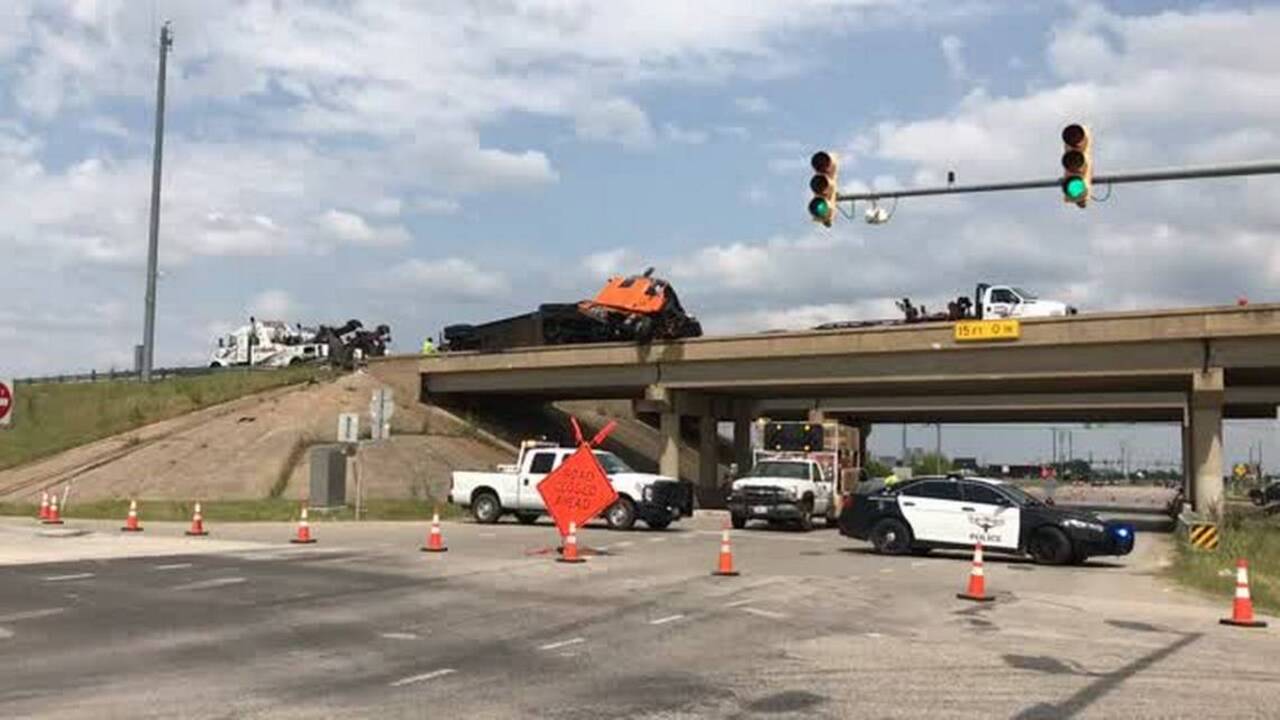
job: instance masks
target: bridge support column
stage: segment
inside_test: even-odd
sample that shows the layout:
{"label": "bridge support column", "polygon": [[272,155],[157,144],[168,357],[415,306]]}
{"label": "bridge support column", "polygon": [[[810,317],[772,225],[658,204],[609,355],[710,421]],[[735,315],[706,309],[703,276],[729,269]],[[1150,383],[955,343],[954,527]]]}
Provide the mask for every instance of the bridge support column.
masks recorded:
{"label": "bridge support column", "polygon": [[679,452],[680,448],[680,416],[673,406],[661,412],[659,425],[660,439],[659,470],[660,474],[676,479],[680,478]]}
{"label": "bridge support column", "polygon": [[699,415],[699,456],[697,486],[697,506],[704,508],[723,507],[723,495],[719,488],[719,447],[716,416],[709,414]]}
{"label": "bridge support column", "polygon": [[1213,368],[1194,374],[1190,406],[1191,428],[1192,502],[1195,511],[1206,515],[1220,516],[1224,507],[1224,489],[1222,475],[1222,423],[1224,392],[1223,369]]}

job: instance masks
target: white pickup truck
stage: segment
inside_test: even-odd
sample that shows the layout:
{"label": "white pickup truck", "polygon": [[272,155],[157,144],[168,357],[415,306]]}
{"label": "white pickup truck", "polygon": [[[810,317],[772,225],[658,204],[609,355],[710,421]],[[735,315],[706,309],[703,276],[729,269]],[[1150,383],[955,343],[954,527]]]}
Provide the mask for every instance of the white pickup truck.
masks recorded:
{"label": "white pickup truck", "polygon": [[824,517],[828,526],[834,526],[836,519],[836,511],[834,482],[826,477],[822,467],[818,462],[808,459],[774,458],[758,459],[753,467],[744,476],[733,482],[727,502],[733,527],[741,529],[752,519],[767,520],[770,524],[793,523],[805,531],[812,529],[814,517]]}
{"label": "white pickup truck", "polygon": [[[477,523],[495,523],[505,514],[514,514],[520,523],[531,524],[547,511],[537,484],[577,449],[538,441],[523,442],[515,465],[500,465],[495,472],[456,471],[452,473],[449,503],[470,508]],[[634,471],[613,453],[595,449],[595,455],[620,498],[604,512],[605,521],[613,529],[630,529],[638,518],[654,529],[665,529],[673,520],[692,514],[692,484],[672,478]]]}

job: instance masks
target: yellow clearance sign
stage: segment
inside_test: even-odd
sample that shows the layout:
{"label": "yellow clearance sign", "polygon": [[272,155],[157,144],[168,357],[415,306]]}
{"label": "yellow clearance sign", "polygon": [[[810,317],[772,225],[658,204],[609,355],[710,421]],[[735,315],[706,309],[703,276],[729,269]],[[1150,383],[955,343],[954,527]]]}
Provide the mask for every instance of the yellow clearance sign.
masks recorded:
{"label": "yellow clearance sign", "polygon": [[1020,339],[1020,322],[1015,319],[1000,319],[994,320],[960,321],[954,325],[954,339],[959,342],[1006,341]]}

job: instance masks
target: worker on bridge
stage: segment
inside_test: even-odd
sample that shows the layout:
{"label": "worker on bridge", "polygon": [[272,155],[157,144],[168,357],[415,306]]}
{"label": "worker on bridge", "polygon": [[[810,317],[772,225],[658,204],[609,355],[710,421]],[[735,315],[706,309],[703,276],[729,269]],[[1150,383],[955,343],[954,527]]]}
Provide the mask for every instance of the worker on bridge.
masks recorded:
{"label": "worker on bridge", "polygon": [[899,479],[895,472],[891,471],[889,475],[884,478],[883,482],[885,488],[890,488],[894,485],[899,482]]}
{"label": "worker on bridge", "polygon": [[426,356],[431,355],[435,355],[437,351],[431,338],[427,337],[422,344],[422,355]]}

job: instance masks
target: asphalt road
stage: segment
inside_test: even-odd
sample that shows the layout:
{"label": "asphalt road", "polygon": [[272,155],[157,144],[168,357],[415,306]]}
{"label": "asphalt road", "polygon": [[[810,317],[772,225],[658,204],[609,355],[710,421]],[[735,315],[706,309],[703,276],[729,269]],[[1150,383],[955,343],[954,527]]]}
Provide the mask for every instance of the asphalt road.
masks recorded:
{"label": "asphalt road", "polygon": [[733,533],[738,578],[712,578],[721,519],[705,516],[665,532],[585,530],[580,544],[605,552],[576,567],[553,562],[551,526],[445,524],[446,554],[419,553],[426,527],[409,523],[314,524],[317,546],[289,546],[290,527],[278,524],[212,526],[210,539],[182,538],[183,526],[151,524],[141,536],[120,536],[116,523],[80,523],[94,532],[78,537],[42,537],[24,520],[0,520],[0,718],[317,718],[324,717],[489,718],[1274,717],[1280,697],[1280,648],[1274,627],[1255,632],[1217,625],[1229,606],[1173,590],[1159,573],[1166,537],[1142,536],[1135,556],[1076,568],[1044,568],[1019,560],[988,558],[988,587],[999,599],[985,606],[957,600],[970,566],[964,553],[886,559],[825,529],[805,535],[764,530]]}

